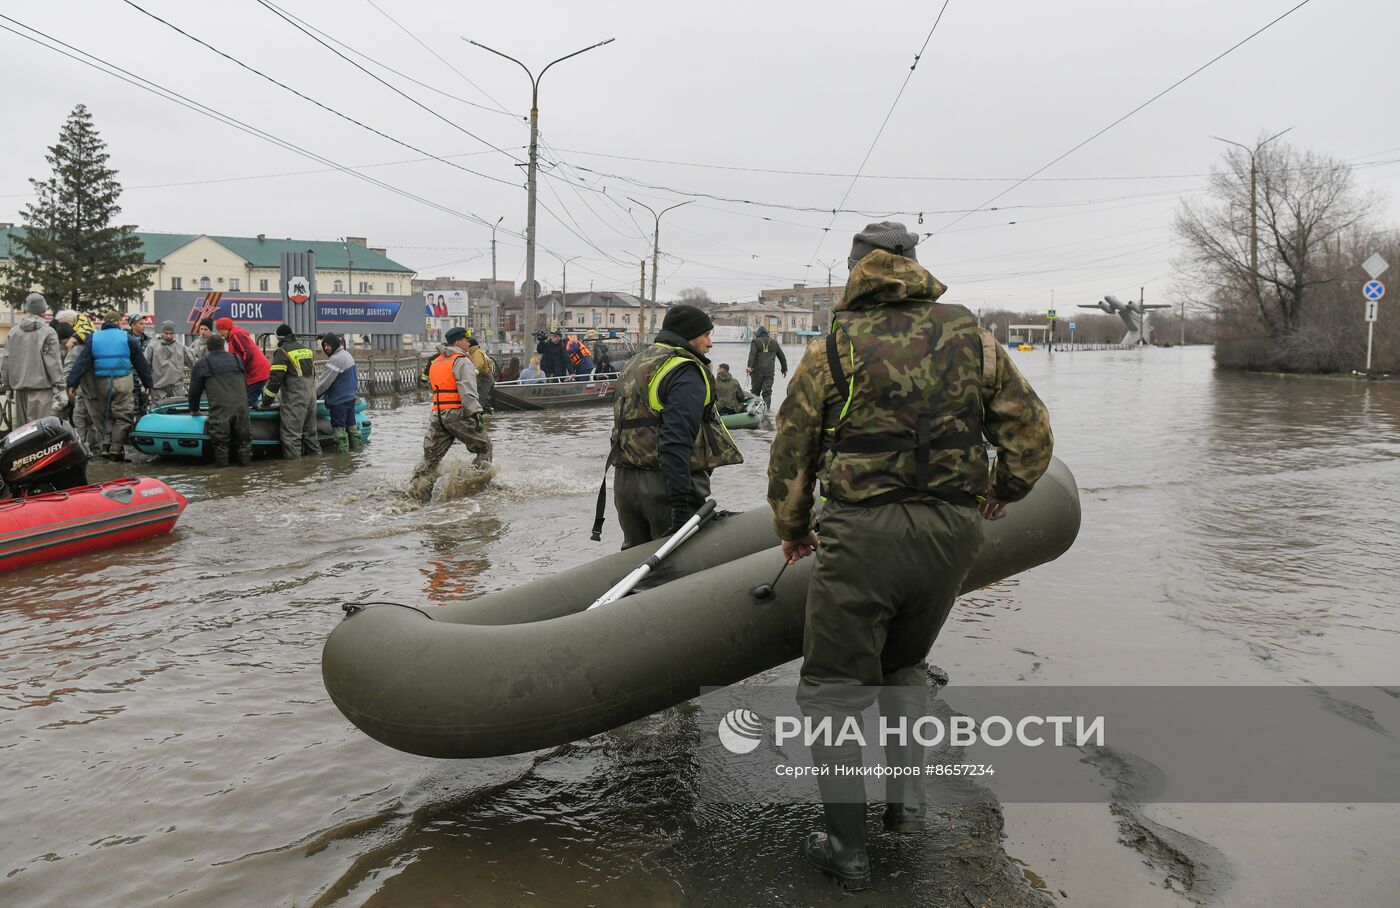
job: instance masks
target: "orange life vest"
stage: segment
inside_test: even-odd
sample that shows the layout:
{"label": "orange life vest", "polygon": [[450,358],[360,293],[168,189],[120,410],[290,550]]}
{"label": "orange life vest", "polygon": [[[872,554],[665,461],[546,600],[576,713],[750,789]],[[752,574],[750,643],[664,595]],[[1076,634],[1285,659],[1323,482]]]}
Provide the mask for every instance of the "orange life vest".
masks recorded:
{"label": "orange life vest", "polygon": [[449,354],[441,355],[431,363],[428,370],[429,382],[432,393],[432,408],[434,412],[461,409],[462,405],[453,368],[455,359],[464,356],[462,352],[454,352]]}
{"label": "orange life vest", "polygon": [[569,359],[572,365],[577,366],[581,361],[583,357],[592,357],[591,351],[581,340],[574,336],[569,336],[566,340],[565,344]]}

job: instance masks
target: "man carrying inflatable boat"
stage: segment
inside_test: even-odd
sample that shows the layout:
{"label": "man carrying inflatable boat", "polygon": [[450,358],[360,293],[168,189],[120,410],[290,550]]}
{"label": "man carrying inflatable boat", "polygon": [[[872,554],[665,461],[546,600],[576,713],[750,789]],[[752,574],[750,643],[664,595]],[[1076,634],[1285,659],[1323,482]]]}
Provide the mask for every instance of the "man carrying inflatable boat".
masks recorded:
{"label": "man carrying inflatable boat", "polygon": [[[1050,464],[1053,445],[1047,410],[1004,351],[964,307],[937,302],[947,288],[914,259],[918,238],[898,222],[873,223],[855,237],[849,262],[851,273],[828,336],[812,341],[794,374],[779,412],[768,472],[773,523],[788,562],[816,553],[807,599],[799,704],[814,721],[830,717],[836,727],[878,698],[882,715],[915,719],[926,712],[927,684],[924,662],[983,543],[982,519],[1001,517],[1005,503],[1025,497]],[[870,887],[870,870],[865,848],[865,787],[861,774],[818,775],[827,831],[810,835],[801,848],[809,861],[853,891]],[[918,776],[889,777],[884,824],[897,833],[922,829],[925,810]],[[863,759],[858,745],[813,746],[813,765],[859,767]],[[924,748],[911,744],[885,748],[889,766],[923,766]],[[824,500],[818,530],[813,517],[813,485],[820,479]],[[994,468],[989,470],[986,440],[998,449]]]}

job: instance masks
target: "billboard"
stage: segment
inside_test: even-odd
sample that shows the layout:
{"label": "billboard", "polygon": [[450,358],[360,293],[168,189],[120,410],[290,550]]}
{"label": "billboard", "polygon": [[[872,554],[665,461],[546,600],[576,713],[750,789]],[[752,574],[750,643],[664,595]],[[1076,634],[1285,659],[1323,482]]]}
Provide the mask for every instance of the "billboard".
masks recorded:
{"label": "billboard", "polygon": [[445,290],[441,291],[425,290],[423,293],[425,309],[425,318],[453,318],[466,319],[469,314],[469,301],[466,291],[456,290]]}
{"label": "billboard", "polygon": [[316,324],[326,329],[344,333],[380,334],[423,334],[427,321],[414,296],[320,295],[300,307],[283,299],[280,294],[159,291],[155,294],[156,323],[167,320],[192,326],[202,318],[228,318],[256,333],[271,330],[288,319],[291,308],[314,309]]}

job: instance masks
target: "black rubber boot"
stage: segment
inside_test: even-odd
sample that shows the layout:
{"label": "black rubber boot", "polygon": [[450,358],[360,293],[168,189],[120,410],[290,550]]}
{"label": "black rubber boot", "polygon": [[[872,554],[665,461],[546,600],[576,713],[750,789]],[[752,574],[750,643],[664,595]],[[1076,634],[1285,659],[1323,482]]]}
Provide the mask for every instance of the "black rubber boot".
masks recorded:
{"label": "black rubber boot", "polygon": [[[878,699],[880,711],[891,727],[901,720],[906,731],[905,743],[900,744],[893,740],[884,747],[886,765],[892,768],[901,768],[912,771],[922,769],[926,759],[926,749],[916,741],[912,733],[914,723],[927,712],[928,699],[926,686],[921,685],[904,687],[896,686],[882,688]],[[921,775],[906,774],[886,777],[886,806],[883,817],[885,827],[896,833],[916,833],[924,829],[926,812]]]}
{"label": "black rubber boot", "polygon": [[834,747],[814,746],[812,750],[813,767],[824,767],[829,774],[817,777],[824,810],[827,831],[810,833],[801,845],[801,852],[816,868],[831,876],[847,891],[867,890],[871,884],[870,866],[865,847],[865,785],[861,775],[835,775],[834,770],[839,766],[858,768],[862,766],[861,748],[855,744]]}
{"label": "black rubber boot", "polygon": [[846,891],[861,891],[871,887],[871,877],[869,861],[865,847],[865,804],[826,804],[824,808],[827,831],[810,833],[802,844],[802,853],[816,868],[829,875]]}

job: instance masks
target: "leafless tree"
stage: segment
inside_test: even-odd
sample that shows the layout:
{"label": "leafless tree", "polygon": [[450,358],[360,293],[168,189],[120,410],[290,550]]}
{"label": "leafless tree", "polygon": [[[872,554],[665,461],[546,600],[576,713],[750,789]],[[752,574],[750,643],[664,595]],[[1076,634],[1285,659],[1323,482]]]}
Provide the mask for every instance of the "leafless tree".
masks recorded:
{"label": "leafless tree", "polygon": [[[1278,141],[1250,149],[1230,149],[1221,168],[1212,169],[1209,197],[1200,203],[1184,201],[1174,226],[1186,249],[1180,264],[1195,288],[1187,299],[1228,319],[1255,322],[1272,338],[1287,338],[1299,331],[1319,289],[1338,279],[1336,270],[1325,267],[1328,252],[1336,247],[1343,236],[1364,225],[1373,200],[1358,190],[1350,167],[1329,156],[1295,148]],[[1257,223],[1257,267],[1251,268],[1252,210]]]}

